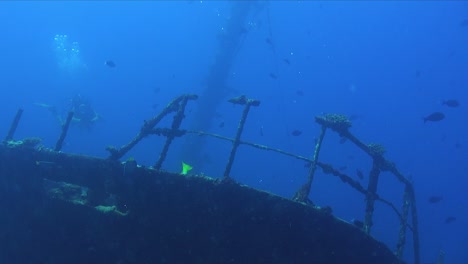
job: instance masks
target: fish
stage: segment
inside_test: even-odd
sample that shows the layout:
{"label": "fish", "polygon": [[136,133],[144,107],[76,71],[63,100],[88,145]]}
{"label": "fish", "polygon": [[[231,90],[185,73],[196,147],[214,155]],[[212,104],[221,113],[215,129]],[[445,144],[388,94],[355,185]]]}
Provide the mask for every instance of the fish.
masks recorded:
{"label": "fish", "polygon": [[285,58],[284,57],[283,62],[286,63],[288,65],[290,65],[290,63],[289,59]]}
{"label": "fish", "polygon": [[270,72],[269,77],[275,80],[278,78],[276,74],[272,73],[271,74]]}
{"label": "fish", "polygon": [[448,100],[444,100],[443,99],[442,104],[447,106],[450,107],[455,108],[459,106],[459,101],[454,99],[450,99]]}
{"label": "fish", "polygon": [[223,121],[221,122],[220,122],[218,126],[219,128],[223,128],[225,125],[224,121]]}
{"label": "fish", "polygon": [[428,202],[433,204],[438,203],[443,200],[443,197],[441,196],[431,196],[428,198]]}
{"label": "fish", "polygon": [[110,60],[106,60],[104,64],[109,67],[112,68],[116,67],[116,65],[114,61]]}
{"label": "fish", "polygon": [[364,175],[362,171],[358,169],[356,169],[356,174],[360,180],[363,180],[364,179]]}
{"label": "fish", "polygon": [[303,90],[297,90],[296,93],[296,95],[300,96],[304,96],[304,94]]}
{"label": "fish", "polygon": [[423,118],[424,123],[428,122],[426,121],[437,122],[443,120],[445,117],[445,115],[441,112],[434,112],[429,115]]}
{"label": "fish", "polygon": [[303,132],[299,130],[295,130],[291,132],[291,135],[296,136],[300,136],[302,133]]}
{"label": "fish", "polygon": [[444,222],[446,223],[444,224],[449,224],[455,221],[456,219],[456,217],[450,216],[446,218]]}

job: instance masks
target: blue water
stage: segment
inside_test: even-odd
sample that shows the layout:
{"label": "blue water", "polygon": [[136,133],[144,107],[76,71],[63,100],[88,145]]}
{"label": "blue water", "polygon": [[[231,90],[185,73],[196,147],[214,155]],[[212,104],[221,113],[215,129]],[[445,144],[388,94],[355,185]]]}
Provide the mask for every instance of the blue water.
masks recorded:
{"label": "blue water", "polygon": [[[387,149],[385,157],[395,162],[402,173],[414,181],[419,212],[422,257],[423,263],[435,263],[440,249],[446,252],[445,263],[468,263],[468,231],[468,196],[467,190],[468,130],[468,21],[468,3],[461,1],[358,2],[270,1],[245,21],[246,32],[227,79],[230,93],[221,100],[209,131],[233,138],[243,108],[226,103],[229,98],[243,94],[261,101],[261,106],[251,110],[242,139],[251,141],[310,157],[321,127],[314,122],[314,116],[326,113],[337,113],[357,116],[350,131],[366,142],[382,143]],[[124,145],[138,132],[144,120],[153,117],[173,98],[183,93],[203,94],[210,67],[214,63],[225,28],[230,19],[231,2],[199,1],[91,2],[53,2],[0,2],[0,106],[2,119],[0,130],[6,134],[17,108],[24,108],[24,114],[14,138],[39,136],[47,147],[53,147],[60,133],[60,125],[52,114],[39,104],[48,104],[65,113],[69,99],[78,94],[87,98],[102,119],[89,129],[72,126],[62,151],[107,157],[106,145]],[[230,175],[239,182],[290,198],[307,177],[305,162],[241,145]],[[337,179],[318,170],[312,188],[311,199],[319,206],[331,205],[335,215],[347,221],[364,218],[364,198]],[[365,173],[361,184],[366,184],[372,161],[350,143],[340,144],[338,135],[327,131],[320,161],[347,167],[344,172],[354,177],[358,168]],[[194,173],[218,177],[223,173],[231,145],[211,138],[199,152],[205,164],[192,164]],[[372,234],[394,250],[398,236],[398,219],[387,206],[377,203]],[[146,139],[125,157],[132,156],[141,164],[151,167],[157,159],[164,140],[155,136]],[[377,192],[400,207],[404,188],[391,174],[383,173]],[[163,169],[180,172],[182,139],[174,143]],[[190,129],[197,102],[190,102],[183,127]],[[422,118],[435,111],[444,112],[445,120],[423,123]],[[441,103],[447,99],[457,99],[461,106],[451,108]],[[412,247],[409,239],[404,259],[412,261]],[[435,195],[444,197],[439,203],[430,204],[428,198]],[[105,60],[115,61],[116,68],[105,66]],[[291,136],[293,130],[303,131],[300,136]],[[445,219],[450,216],[457,218],[447,225]]]}

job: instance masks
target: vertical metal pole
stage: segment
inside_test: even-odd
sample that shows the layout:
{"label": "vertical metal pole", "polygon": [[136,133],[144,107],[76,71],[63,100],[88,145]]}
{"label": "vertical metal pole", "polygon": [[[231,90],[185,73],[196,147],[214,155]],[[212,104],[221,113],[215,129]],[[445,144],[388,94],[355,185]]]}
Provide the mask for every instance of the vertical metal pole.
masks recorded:
{"label": "vertical metal pole", "polygon": [[412,216],[413,237],[414,258],[414,264],[420,264],[420,248],[419,239],[418,222],[418,218],[416,204],[415,198],[414,189],[412,185],[408,185],[410,203]]}
{"label": "vertical metal pole", "polygon": [[380,172],[380,171],[377,160],[375,159],[374,158],[373,166],[369,175],[369,181],[367,191],[368,191],[366,197],[366,209],[365,214],[363,231],[367,234],[370,234],[370,231],[373,224],[372,218],[373,218],[374,207],[377,189]]}
{"label": "vertical metal pole", "polygon": [[225,169],[224,175],[224,179],[228,179],[229,177],[230,172],[232,168],[233,163],[237,149],[239,145],[241,134],[242,134],[246,119],[248,115],[251,105],[252,104],[248,101],[245,106],[243,112],[242,116],[239,123],[235,139],[233,143],[233,146],[231,150],[229,159]]}
{"label": "vertical metal pole", "polygon": [[69,127],[70,124],[74,114],[71,110],[68,114],[66,121],[63,125],[61,134],[57,142],[54,150],[56,151],[60,151],[62,147],[63,143],[64,140],[67,134]]}
{"label": "vertical metal pole", "polygon": [[317,167],[317,163],[322,144],[325,134],[326,130],[326,126],[322,125],[321,130],[321,132],[318,139],[316,143],[314,152],[313,159],[311,163],[308,175],[308,179],[306,183],[297,191],[293,198],[294,201],[302,202],[306,202],[310,193],[311,189],[311,185],[313,181],[315,172]]}
{"label": "vertical metal pole", "polygon": [[409,191],[407,186],[405,186],[403,201],[402,212],[402,218],[400,224],[399,239],[397,243],[396,251],[396,255],[400,260],[402,259],[404,247],[405,247],[406,239],[407,224],[409,211],[410,202],[409,195]]}
{"label": "vertical metal pole", "polygon": [[178,130],[185,115],[184,114],[188,99],[186,96],[182,101],[181,101],[176,114],[174,117],[171,128],[171,132],[170,133],[167,137],[165,144],[158,160],[154,166],[154,168],[158,170],[161,169],[163,163],[167,155],[167,153],[169,149],[170,144],[171,144],[175,137],[174,133]]}
{"label": "vertical metal pole", "polygon": [[8,133],[5,139],[5,141],[8,141],[13,139],[13,137],[18,125],[23,112],[23,109],[19,108],[21,109],[18,109],[14,119],[11,125]]}
{"label": "vertical metal pole", "polygon": [[167,115],[179,109],[179,105],[181,101],[186,100],[196,100],[199,96],[192,94],[185,94],[172,100],[160,113],[149,120],[145,120],[143,125],[140,131],[130,142],[118,149],[112,146],[106,148],[111,154],[110,159],[114,160],[118,160],[123,156],[138,143],[144,138],[149,135],[152,129]]}

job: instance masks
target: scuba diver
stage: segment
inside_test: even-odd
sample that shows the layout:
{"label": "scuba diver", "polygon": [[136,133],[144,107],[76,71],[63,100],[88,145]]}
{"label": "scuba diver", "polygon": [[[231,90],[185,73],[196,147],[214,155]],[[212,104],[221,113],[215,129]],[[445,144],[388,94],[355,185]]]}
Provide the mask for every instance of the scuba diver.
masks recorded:
{"label": "scuba diver", "polygon": [[[67,108],[67,112],[73,112],[72,124],[75,124],[82,128],[90,129],[95,123],[101,119],[101,117],[94,109],[91,105],[88,99],[79,94],[77,94],[70,99]],[[56,117],[60,124],[60,125],[64,125],[67,115],[63,115],[59,112],[55,106],[40,103],[36,103],[36,105],[47,109]]]}

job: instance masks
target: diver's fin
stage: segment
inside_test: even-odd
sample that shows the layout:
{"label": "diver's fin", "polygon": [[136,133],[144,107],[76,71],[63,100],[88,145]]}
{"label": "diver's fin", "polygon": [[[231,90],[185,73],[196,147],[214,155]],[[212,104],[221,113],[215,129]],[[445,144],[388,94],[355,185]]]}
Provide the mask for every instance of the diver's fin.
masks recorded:
{"label": "diver's fin", "polygon": [[54,115],[58,115],[57,108],[55,106],[43,103],[34,103],[34,105],[44,108],[48,110],[54,114]]}

